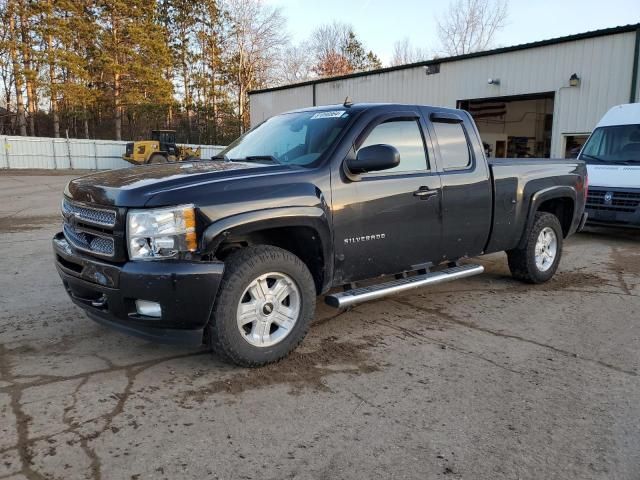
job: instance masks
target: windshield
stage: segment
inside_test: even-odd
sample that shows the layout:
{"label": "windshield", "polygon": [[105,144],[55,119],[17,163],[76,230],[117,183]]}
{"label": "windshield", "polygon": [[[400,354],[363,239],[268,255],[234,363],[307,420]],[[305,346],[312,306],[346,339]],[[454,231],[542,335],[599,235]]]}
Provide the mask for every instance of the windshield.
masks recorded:
{"label": "windshield", "polygon": [[333,144],[345,127],[350,118],[350,113],[345,109],[337,109],[328,111],[315,111],[284,114],[272,117],[236,140],[226,149],[217,156],[233,161],[253,161],[261,163],[274,163],[307,166],[314,162]]}
{"label": "windshield", "polygon": [[601,127],[595,130],[585,145],[580,155],[580,159],[584,160],[588,163],[600,163],[627,164],[636,163],[640,164],[640,124],[633,125],[625,125]]}

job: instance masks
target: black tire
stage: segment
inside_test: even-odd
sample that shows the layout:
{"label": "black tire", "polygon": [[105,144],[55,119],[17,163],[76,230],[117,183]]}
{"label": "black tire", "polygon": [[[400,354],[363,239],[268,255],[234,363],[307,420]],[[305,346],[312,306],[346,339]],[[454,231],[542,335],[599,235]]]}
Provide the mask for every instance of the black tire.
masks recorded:
{"label": "black tire", "polygon": [[[299,258],[288,251],[274,246],[251,246],[232,253],[225,260],[225,271],[212,312],[208,327],[208,336],[212,350],[224,360],[246,367],[257,367],[279,361],[296,348],[305,336],[315,313],[316,291],[314,281],[308,268]],[[299,291],[300,305],[297,320],[289,332],[280,342],[270,346],[255,346],[245,339],[240,331],[237,321],[237,312],[238,306],[247,287],[257,278],[269,272],[280,272],[293,280]]]}
{"label": "black tire", "polygon": [[148,162],[150,164],[160,164],[167,163],[167,159],[164,155],[155,153],[157,154],[152,154]]}
{"label": "black tire", "polygon": [[[534,222],[528,234],[523,247],[507,251],[508,263],[512,276],[517,279],[528,283],[537,284],[546,282],[552,278],[556,271],[562,256],[563,240],[563,231],[558,219],[554,214],[543,212],[536,212]],[[539,235],[546,228],[551,228],[555,234],[557,245],[556,253],[552,264],[544,271],[539,268],[536,262],[536,245]]]}

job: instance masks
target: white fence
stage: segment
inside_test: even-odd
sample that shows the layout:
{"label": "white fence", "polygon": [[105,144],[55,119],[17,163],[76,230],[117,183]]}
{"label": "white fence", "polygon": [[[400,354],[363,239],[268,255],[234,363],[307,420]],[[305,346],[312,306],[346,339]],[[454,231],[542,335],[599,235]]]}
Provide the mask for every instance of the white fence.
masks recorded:
{"label": "white fence", "polygon": [[[70,139],[38,137],[0,136],[0,169],[89,169],[98,170],[123,168],[133,166],[122,159],[127,141]],[[201,159],[209,159],[222,150],[224,146],[198,145],[189,145],[193,147],[201,146]]]}

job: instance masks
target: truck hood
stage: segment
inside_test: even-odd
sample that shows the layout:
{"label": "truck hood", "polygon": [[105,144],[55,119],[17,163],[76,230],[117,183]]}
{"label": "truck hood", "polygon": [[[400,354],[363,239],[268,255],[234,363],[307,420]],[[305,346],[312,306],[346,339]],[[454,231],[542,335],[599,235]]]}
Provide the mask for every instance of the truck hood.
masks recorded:
{"label": "truck hood", "polygon": [[589,185],[594,187],[629,188],[633,188],[640,189],[640,165],[613,165],[587,164],[589,179]]}
{"label": "truck hood", "polygon": [[142,207],[156,194],[186,187],[247,177],[261,176],[287,172],[292,170],[290,166],[235,162],[211,161],[201,161],[197,162],[161,164],[157,165],[147,165],[108,171],[87,175],[70,181],[65,190],[65,196],[73,200],[104,205],[131,207]]}

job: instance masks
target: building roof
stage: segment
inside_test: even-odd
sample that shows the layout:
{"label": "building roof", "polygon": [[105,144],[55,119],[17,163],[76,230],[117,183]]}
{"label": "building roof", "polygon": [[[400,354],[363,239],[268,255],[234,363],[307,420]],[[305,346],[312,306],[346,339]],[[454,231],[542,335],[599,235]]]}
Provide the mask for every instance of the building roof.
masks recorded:
{"label": "building roof", "polygon": [[585,32],[577,34],[500,48],[455,56],[431,59],[414,63],[395,66],[331,77],[325,77],[297,83],[250,91],[250,95],[318,84],[365,76],[374,75],[408,69],[444,63],[523,50],[565,43],[574,41],[630,32],[640,31],[640,23]]}

